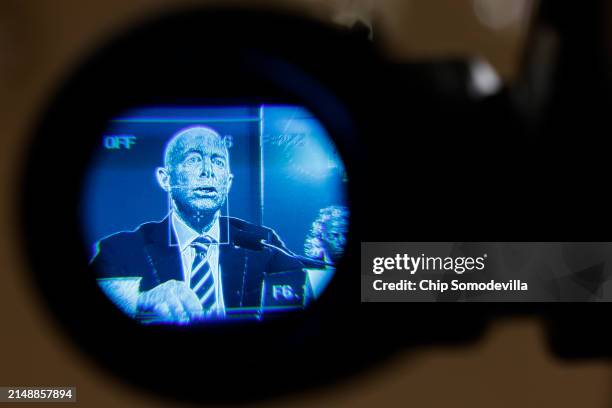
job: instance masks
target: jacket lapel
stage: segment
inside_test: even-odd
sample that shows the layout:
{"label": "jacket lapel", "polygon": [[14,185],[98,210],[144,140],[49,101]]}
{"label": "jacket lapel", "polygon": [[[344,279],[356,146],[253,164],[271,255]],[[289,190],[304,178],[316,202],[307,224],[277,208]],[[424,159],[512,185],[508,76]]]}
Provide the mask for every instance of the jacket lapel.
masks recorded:
{"label": "jacket lapel", "polygon": [[222,226],[221,227],[220,241],[227,244],[220,244],[220,250],[219,261],[221,268],[221,278],[222,280],[224,300],[226,307],[238,307],[242,306],[244,283],[245,285],[247,268],[245,253],[244,249],[235,247],[233,239],[233,232],[236,228],[231,225],[227,217],[221,217]]}
{"label": "jacket lapel", "polygon": [[166,217],[162,222],[150,225],[150,228],[144,231],[145,251],[150,268],[149,279],[143,279],[141,286],[141,290],[146,290],[172,279],[183,280],[182,266],[179,248],[173,237],[173,231],[171,231],[169,217]]}

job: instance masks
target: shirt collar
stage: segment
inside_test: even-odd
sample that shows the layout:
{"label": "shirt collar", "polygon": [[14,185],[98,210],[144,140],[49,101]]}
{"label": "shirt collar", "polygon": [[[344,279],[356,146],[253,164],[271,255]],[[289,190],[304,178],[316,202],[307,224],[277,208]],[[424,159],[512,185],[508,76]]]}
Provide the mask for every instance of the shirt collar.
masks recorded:
{"label": "shirt collar", "polygon": [[214,221],[210,229],[201,235],[189,226],[173,211],[172,214],[172,221],[173,227],[181,252],[182,252],[197,238],[201,236],[206,236],[211,238],[218,243],[220,237],[219,214],[217,213]]}

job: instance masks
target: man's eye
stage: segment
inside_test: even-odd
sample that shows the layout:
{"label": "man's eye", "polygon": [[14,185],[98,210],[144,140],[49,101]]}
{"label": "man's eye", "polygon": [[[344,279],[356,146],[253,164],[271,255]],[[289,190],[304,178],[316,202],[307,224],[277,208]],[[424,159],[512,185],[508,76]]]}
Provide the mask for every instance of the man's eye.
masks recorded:
{"label": "man's eye", "polygon": [[213,163],[218,166],[223,167],[225,167],[225,162],[224,160],[219,158],[215,158],[214,160],[213,158]]}
{"label": "man's eye", "polygon": [[185,163],[189,164],[193,164],[197,163],[201,161],[201,158],[198,156],[189,156],[185,161]]}

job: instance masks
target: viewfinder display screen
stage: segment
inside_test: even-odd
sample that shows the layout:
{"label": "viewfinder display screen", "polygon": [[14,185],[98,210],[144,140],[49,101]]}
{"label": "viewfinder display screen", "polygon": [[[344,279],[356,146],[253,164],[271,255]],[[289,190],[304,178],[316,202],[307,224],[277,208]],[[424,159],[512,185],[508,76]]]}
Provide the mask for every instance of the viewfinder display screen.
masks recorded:
{"label": "viewfinder display screen", "polygon": [[100,139],[83,187],[81,214],[85,244],[89,250],[92,277],[113,303],[129,316],[144,324],[204,324],[223,321],[266,320],[301,311],[319,298],[334,274],[336,264],[342,256],[349,228],[346,190],[347,176],[341,157],[322,123],[303,107],[280,105],[247,105],[243,106],[148,106],[124,112],[111,120]]}

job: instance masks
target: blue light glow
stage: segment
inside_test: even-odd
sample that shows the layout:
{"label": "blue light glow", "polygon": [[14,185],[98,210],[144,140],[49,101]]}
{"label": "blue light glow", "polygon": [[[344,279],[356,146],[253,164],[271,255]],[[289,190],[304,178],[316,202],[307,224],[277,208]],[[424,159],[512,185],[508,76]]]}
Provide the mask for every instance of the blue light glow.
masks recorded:
{"label": "blue light glow", "polygon": [[[169,209],[176,210],[178,186],[183,189],[184,184],[173,184],[167,189],[159,177],[186,177],[187,164],[176,160],[181,170],[167,168],[164,162],[164,152],[170,139],[186,127],[209,127],[220,140],[232,140],[221,150],[229,167],[221,166],[218,154],[212,155],[213,149],[203,144],[187,149],[199,164],[187,167],[200,170],[189,173],[192,185],[203,184],[184,193],[194,202],[218,202],[217,197],[225,197],[225,206],[215,206],[215,217],[222,217],[226,239],[219,241],[220,252],[234,256],[247,256],[239,250],[250,239],[247,233],[270,231],[281,238],[281,253],[293,262],[292,268],[279,270],[273,283],[258,278],[257,290],[239,288],[223,295],[226,319],[231,321],[258,320],[307,307],[308,293],[318,297],[334,273],[333,267],[325,269],[324,277],[314,271],[305,271],[295,256],[304,254],[305,243],[312,235],[312,226],[324,209],[346,207],[346,179],[345,168],[332,141],[323,125],[303,107],[258,105],[229,107],[148,107],[130,111],[111,121],[102,136],[83,187],[82,223],[86,246],[94,249],[92,266],[100,256],[105,260],[97,264],[110,268],[98,276],[101,289],[123,310],[143,323],[189,324],[189,318],[159,319],[138,301],[142,295],[172,280],[187,284],[179,279],[190,275],[191,263],[183,260],[176,240],[168,218]],[[221,281],[244,272],[243,266],[252,264],[243,259],[233,262],[221,256],[215,261],[222,274]],[[213,168],[222,167],[231,172],[230,188],[220,189],[207,172]],[[149,245],[144,252],[139,236],[154,228],[157,233],[147,239],[166,239],[164,244]],[[147,269],[151,265],[166,265],[166,278],[157,283]],[[260,300],[233,296],[242,291],[261,294]],[[246,241],[238,244],[232,239],[242,232],[240,225],[247,229]],[[177,157],[181,157],[183,145],[177,144]],[[175,259],[178,263],[168,266],[167,259]],[[199,235],[206,229],[193,227]],[[152,258],[137,259],[142,253]],[[271,265],[260,265],[264,272]],[[156,229],[155,225],[164,226],[164,231]],[[114,238],[119,231],[124,231],[120,237]]]}

